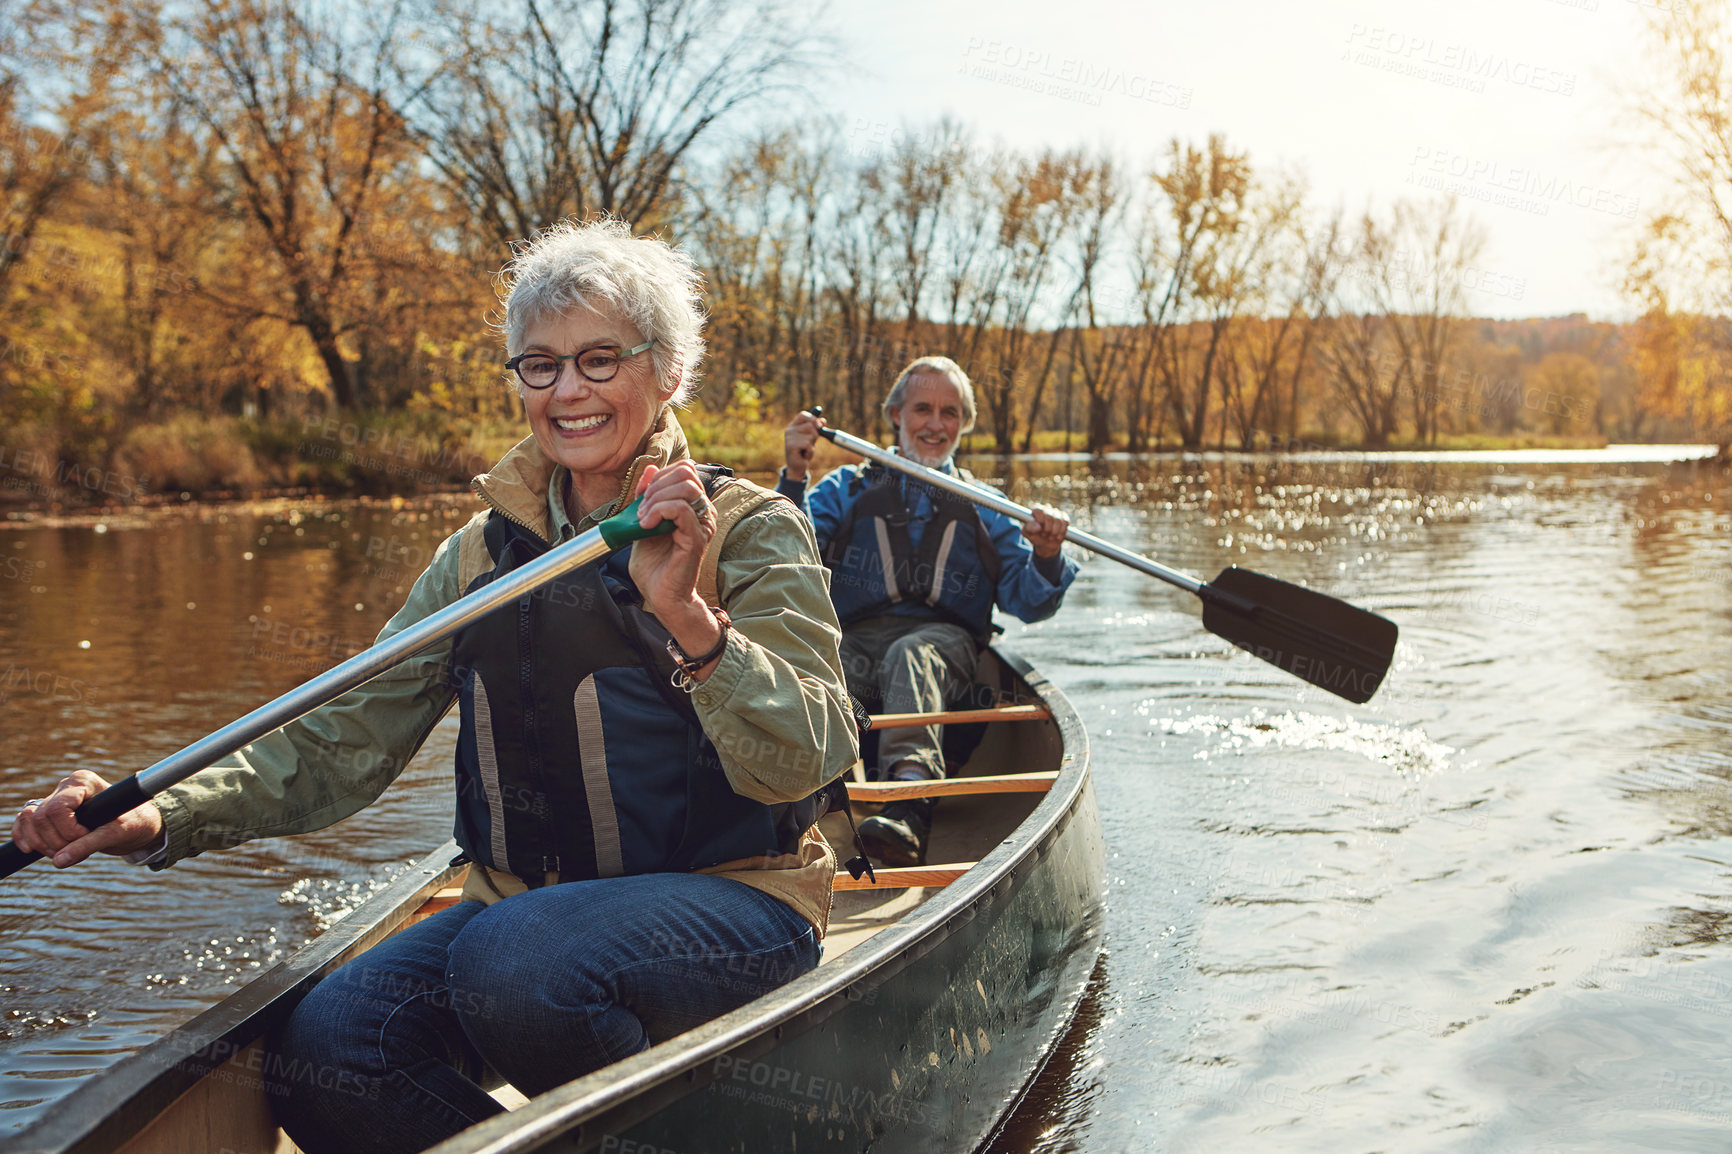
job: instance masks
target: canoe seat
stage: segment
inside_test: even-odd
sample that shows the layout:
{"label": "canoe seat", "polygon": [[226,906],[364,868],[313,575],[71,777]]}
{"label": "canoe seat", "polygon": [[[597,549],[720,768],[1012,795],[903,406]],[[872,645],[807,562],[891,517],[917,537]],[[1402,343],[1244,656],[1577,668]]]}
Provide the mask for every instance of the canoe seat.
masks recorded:
{"label": "canoe seat", "polygon": [[1055,771],[908,781],[876,782],[849,782],[847,786],[850,801],[885,802],[917,798],[1006,793],[1037,793],[1049,791],[1058,775]]}
{"label": "canoe seat", "polygon": [[958,879],[977,863],[966,862],[912,867],[879,867],[875,868],[876,884],[865,875],[856,880],[845,871],[837,871],[833,885],[833,892],[925,887],[940,888]]}
{"label": "canoe seat", "polygon": [[886,714],[871,714],[871,729],[878,730],[891,728],[1015,721],[1033,721],[1050,720],[1051,713],[1043,704],[1013,704],[974,709],[952,710],[932,712]]}

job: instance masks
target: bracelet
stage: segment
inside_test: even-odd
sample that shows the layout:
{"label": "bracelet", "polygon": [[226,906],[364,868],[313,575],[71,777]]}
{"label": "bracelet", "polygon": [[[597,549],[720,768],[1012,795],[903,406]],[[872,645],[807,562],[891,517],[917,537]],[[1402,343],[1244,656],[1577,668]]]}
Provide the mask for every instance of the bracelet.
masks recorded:
{"label": "bracelet", "polygon": [[676,641],[671,636],[665,645],[677,667],[669,679],[672,685],[690,694],[698,683],[697,674],[702,668],[722,655],[728,643],[731,631],[731,618],[723,608],[711,606],[711,610],[721,627],[721,637],[710,651],[696,658],[688,657]]}

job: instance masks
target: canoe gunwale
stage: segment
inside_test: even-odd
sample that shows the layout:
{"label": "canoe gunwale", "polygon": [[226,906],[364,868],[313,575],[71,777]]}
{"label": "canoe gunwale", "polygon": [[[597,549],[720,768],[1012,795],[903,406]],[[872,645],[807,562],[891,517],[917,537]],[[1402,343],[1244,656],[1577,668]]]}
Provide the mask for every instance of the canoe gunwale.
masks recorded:
{"label": "canoe gunwale", "polygon": [[284,1018],[322,976],[392,933],[463,868],[448,865],[459,849],[452,841],[422,859],[344,919],[292,952],[288,957],[176,1029],[125,1058],[49,1108],[40,1119],[7,1144],[8,1154],[103,1154],[116,1149],[169,1108],[179,1097]]}
{"label": "canoe gunwale", "polygon": [[[720,1058],[753,1059],[774,1048],[786,1034],[803,1033],[882,985],[944,942],[956,929],[974,920],[985,906],[1001,901],[1032,878],[1091,793],[1089,739],[1069,701],[1023,658],[999,645],[993,650],[1050,709],[1061,736],[1062,759],[1058,778],[1029,815],[967,874],[830,965],[825,964],[750,1004],[633,1056],[543,1094],[510,1112],[490,1118],[430,1150],[426,1154],[510,1154],[534,1149],[557,1137],[562,1148],[583,1147],[658,1111],[663,1106],[727,1075],[716,1070]],[[1038,1064],[1023,1089],[1040,1071]]]}

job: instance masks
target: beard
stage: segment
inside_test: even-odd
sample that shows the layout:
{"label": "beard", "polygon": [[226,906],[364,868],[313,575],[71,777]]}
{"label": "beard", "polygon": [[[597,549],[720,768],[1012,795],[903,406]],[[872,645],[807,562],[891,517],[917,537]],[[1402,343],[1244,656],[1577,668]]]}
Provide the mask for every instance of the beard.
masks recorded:
{"label": "beard", "polygon": [[905,434],[898,437],[901,454],[919,464],[929,468],[941,469],[953,460],[957,447],[954,443],[941,453],[935,456],[924,451],[922,446],[911,436]]}

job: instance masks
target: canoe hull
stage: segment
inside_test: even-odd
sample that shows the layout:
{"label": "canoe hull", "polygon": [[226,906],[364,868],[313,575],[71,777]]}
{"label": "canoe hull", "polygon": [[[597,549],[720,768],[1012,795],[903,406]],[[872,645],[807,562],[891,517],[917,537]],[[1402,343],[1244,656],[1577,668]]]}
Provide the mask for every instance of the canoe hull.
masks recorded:
{"label": "canoe hull", "polygon": [[[1100,834],[1092,789],[1085,789],[1068,819],[1036,861],[970,902],[917,957],[911,949],[900,969],[873,985],[862,983],[842,994],[842,1007],[818,1025],[753,1057],[740,1052],[718,1056],[697,1074],[711,1083],[637,1124],[613,1131],[602,1117],[600,1141],[566,1143],[549,1149],[627,1149],[731,1151],[967,1151],[981,1147],[1001,1123],[1070,1021],[1098,955]],[[728,1118],[725,1142],[718,1134],[717,1117]]]}

